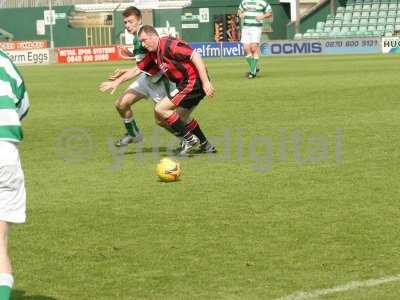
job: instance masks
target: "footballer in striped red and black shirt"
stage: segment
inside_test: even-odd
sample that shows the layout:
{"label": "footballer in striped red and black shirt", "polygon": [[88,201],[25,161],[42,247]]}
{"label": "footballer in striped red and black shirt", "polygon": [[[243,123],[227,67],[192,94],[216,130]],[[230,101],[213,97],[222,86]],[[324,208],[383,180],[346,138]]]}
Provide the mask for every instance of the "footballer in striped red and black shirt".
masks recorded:
{"label": "footballer in striped red and black shirt", "polygon": [[148,49],[149,53],[138,65],[140,69],[148,73],[153,74],[161,70],[164,75],[171,81],[176,83],[178,89],[170,93],[170,99],[166,98],[162,100],[156,105],[155,110],[159,117],[163,118],[185,142],[181,154],[187,154],[196,144],[200,142],[201,146],[210,145],[204,135],[195,119],[188,129],[184,124],[175,109],[179,107],[189,110],[193,110],[205,96],[214,96],[214,89],[209,79],[205,65],[200,55],[195,51],[184,41],[170,37],[160,37],[152,26],[144,25],[139,32],[139,37],[144,47]]}

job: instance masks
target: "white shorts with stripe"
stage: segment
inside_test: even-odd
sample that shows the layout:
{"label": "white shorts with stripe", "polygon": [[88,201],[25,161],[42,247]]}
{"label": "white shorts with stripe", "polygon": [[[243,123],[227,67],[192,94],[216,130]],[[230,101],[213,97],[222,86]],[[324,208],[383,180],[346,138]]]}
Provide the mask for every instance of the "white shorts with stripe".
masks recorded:
{"label": "white shorts with stripe", "polygon": [[262,27],[258,26],[245,26],[242,28],[241,39],[241,43],[246,44],[256,43],[260,43],[261,39],[262,29]]}
{"label": "white shorts with stripe", "polygon": [[[163,98],[167,96],[167,92],[165,88],[164,84],[161,80],[156,83],[153,83],[150,78],[150,77],[143,73],[141,73],[137,79],[129,86],[127,90],[134,90],[139,93],[148,98],[152,99],[154,103],[160,102]],[[169,82],[170,86],[170,91],[172,91],[176,88],[175,83]]]}
{"label": "white shorts with stripe", "polygon": [[0,220],[12,223],[24,223],[26,219],[26,196],[24,176],[21,166],[19,154],[17,146],[12,142],[0,140]]}

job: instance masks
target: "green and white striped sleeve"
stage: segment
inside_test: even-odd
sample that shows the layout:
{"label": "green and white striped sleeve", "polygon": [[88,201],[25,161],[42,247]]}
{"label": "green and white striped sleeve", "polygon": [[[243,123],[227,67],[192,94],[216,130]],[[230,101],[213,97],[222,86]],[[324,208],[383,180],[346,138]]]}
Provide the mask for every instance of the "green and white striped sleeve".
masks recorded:
{"label": "green and white striped sleeve", "polygon": [[15,66],[5,53],[0,50],[0,140],[7,140],[15,142],[20,142],[23,138],[20,120],[27,114],[29,108],[29,98],[22,77]]}

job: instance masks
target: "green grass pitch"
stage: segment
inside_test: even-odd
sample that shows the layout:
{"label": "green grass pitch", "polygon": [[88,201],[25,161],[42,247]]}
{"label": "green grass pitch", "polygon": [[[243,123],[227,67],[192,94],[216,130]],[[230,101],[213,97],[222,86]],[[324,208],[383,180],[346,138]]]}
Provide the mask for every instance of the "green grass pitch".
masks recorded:
{"label": "green grass pitch", "polygon": [[[400,273],[399,204],[400,115],[399,56],[365,55],[346,56],[262,58],[260,76],[252,81],[244,78],[247,67],[244,59],[206,60],[217,96],[202,102],[194,114],[220,151],[214,156],[200,155],[180,160],[183,170],[181,181],[174,183],[158,183],[155,173],[156,162],[178,144],[176,140],[154,124],[151,103],[143,101],[134,106],[135,117],[146,139],[141,146],[131,146],[122,154],[112,147],[112,142],[124,132],[113,103],[126,86],[121,87],[115,95],[99,93],[97,86],[114,68],[126,66],[130,63],[38,66],[20,67],[26,81],[32,103],[31,110],[24,124],[25,139],[20,148],[28,191],[28,224],[12,227],[10,245],[16,280],[14,298],[43,300],[82,299],[275,299],[300,291],[308,292],[386,276],[396,276]],[[317,299],[399,299],[399,281],[329,294]]]}

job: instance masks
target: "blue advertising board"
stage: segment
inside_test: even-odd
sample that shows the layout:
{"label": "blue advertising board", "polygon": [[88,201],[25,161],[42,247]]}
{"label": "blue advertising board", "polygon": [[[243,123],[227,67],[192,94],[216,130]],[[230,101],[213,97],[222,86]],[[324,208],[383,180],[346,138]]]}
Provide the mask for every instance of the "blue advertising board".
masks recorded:
{"label": "blue advertising board", "polygon": [[199,53],[202,57],[206,58],[211,57],[231,57],[244,56],[244,50],[242,44],[238,42],[227,42],[217,43],[215,42],[209,43],[190,43],[190,46]]}

